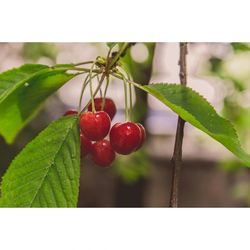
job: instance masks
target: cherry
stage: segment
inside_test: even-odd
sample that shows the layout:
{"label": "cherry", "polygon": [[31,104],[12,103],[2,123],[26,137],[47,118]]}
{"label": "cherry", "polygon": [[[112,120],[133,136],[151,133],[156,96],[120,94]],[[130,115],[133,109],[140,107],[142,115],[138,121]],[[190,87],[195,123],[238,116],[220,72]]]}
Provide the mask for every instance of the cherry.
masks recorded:
{"label": "cherry", "polygon": [[87,155],[87,154],[91,152],[92,146],[92,142],[87,138],[86,138],[82,132],[80,132],[80,136],[81,150],[81,158],[82,158]]}
{"label": "cherry", "polygon": [[[115,104],[112,99],[108,98],[105,98],[103,110],[104,111],[109,115],[111,120],[112,120],[117,111],[116,108]],[[104,98],[95,98],[94,101],[96,111],[101,111],[102,109],[102,103]],[[90,103],[88,107],[88,111],[92,111],[92,104]]]}
{"label": "cherry", "polygon": [[125,155],[129,154],[138,149],[139,146],[141,146],[142,136],[141,128],[135,123],[131,122],[126,122],[124,123],[117,123],[111,128],[110,135],[110,142],[115,152]]}
{"label": "cherry", "polygon": [[78,112],[74,110],[69,110],[65,112],[64,115],[65,116],[71,115],[75,115],[79,113]]}
{"label": "cherry", "polygon": [[115,157],[115,153],[109,141],[104,139],[97,142],[92,145],[92,158],[94,162],[98,165],[102,167],[106,167],[110,165],[114,161]]}
{"label": "cherry", "polygon": [[141,133],[141,138],[140,142],[138,146],[135,150],[136,151],[141,148],[145,140],[146,136],[146,134],[145,129],[143,125],[139,123],[137,123],[137,125],[140,129]]}
{"label": "cherry", "polygon": [[97,111],[99,112],[87,112],[82,114],[80,118],[80,127],[82,132],[89,140],[96,141],[103,139],[108,133],[110,129],[111,121],[109,116],[106,112],[102,111]]}

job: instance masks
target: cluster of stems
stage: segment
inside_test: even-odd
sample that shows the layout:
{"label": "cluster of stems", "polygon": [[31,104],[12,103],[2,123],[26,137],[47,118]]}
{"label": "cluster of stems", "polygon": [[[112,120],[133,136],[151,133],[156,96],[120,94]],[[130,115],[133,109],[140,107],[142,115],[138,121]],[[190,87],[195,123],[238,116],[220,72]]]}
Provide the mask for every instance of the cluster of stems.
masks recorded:
{"label": "cluster of stems", "polygon": [[[125,120],[127,121],[132,119],[132,84],[136,85],[136,83],[132,82],[129,75],[119,64],[119,59],[123,56],[126,51],[131,45],[130,43],[123,43],[120,47],[119,51],[112,54],[113,47],[110,48],[106,58],[99,57],[94,61],[89,61],[76,64],[75,63],[71,69],[76,71],[80,74],[87,74],[83,82],[79,100],[78,113],[81,113],[85,111],[90,103],[92,104],[92,109],[95,113],[94,97],[99,93],[102,98],[102,109],[103,111],[106,96],[110,81],[110,77],[114,77],[122,81],[124,85],[125,113]],[[83,95],[87,87],[89,87],[90,95],[90,99],[82,109]],[[97,79],[97,88],[93,89],[93,79]],[[90,68],[81,67],[84,65],[90,65]],[[101,89],[104,85],[104,90]]]}

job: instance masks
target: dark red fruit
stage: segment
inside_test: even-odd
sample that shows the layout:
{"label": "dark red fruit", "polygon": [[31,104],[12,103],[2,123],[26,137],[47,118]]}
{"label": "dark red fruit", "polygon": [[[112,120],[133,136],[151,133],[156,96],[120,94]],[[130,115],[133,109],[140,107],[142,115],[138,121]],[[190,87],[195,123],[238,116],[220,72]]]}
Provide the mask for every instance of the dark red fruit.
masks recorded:
{"label": "dark red fruit", "polygon": [[118,123],[114,125],[111,129],[110,134],[110,142],[115,152],[125,155],[129,154],[136,150],[139,146],[140,145],[142,136],[140,127],[135,123],[131,122],[128,122],[124,123]]}
{"label": "dark red fruit", "polygon": [[[111,120],[112,120],[117,111],[116,108],[115,104],[112,99],[108,98],[105,98],[105,100],[103,110],[104,111],[109,115]],[[102,109],[102,103],[104,98],[96,98],[94,99],[95,107],[96,111],[101,111]],[[88,109],[88,111],[92,111],[92,104],[89,104]]]}
{"label": "dark red fruit", "polygon": [[75,115],[79,113],[78,112],[74,110],[69,110],[65,112],[64,115],[65,116],[71,115]]}
{"label": "dark red fruit", "polygon": [[80,127],[82,132],[89,140],[94,141],[98,141],[104,138],[108,133],[110,129],[111,121],[109,116],[106,112],[102,111],[97,111],[99,112],[87,112],[82,114],[80,118]]}
{"label": "dark red fruit", "polygon": [[83,132],[80,132],[80,136],[81,150],[81,158],[82,158],[88,154],[91,153],[92,146],[92,142],[81,133]]}
{"label": "dark red fruit", "polygon": [[138,123],[137,124],[137,125],[140,129],[141,133],[141,137],[140,142],[138,146],[135,150],[136,151],[141,148],[145,140],[146,136],[145,128],[144,128],[142,124]]}
{"label": "dark red fruit", "polygon": [[106,167],[111,165],[115,158],[115,153],[109,141],[104,139],[97,142],[92,145],[92,158],[94,162],[98,165],[102,167]]}

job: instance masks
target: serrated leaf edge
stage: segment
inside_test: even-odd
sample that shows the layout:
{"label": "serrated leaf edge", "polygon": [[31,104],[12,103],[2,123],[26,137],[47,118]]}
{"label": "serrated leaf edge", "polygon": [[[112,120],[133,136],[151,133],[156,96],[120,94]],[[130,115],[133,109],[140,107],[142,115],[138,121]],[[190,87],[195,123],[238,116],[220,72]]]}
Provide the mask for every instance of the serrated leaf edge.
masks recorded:
{"label": "serrated leaf edge", "polygon": [[[200,97],[203,101],[207,103],[210,108],[221,118],[228,122],[231,126],[232,132],[234,133],[236,140],[233,140],[234,143],[237,143],[237,147],[241,150],[241,153],[243,153],[245,157],[249,158],[249,159],[245,160],[245,163],[249,163],[248,164],[250,168],[250,156],[249,154],[245,152],[241,146],[239,138],[237,132],[234,127],[232,123],[229,120],[222,117],[217,114],[217,112],[212,105],[208,102],[206,98],[196,91],[194,90],[190,87],[175,83],[152,83],[148,85],[139,85],[137,86],[143,90],[144,90],[150,94],[152,94],[147,91],[147,87],[148,87],[151,85],[157,85],[166,86],[164,85],[172,86],[176,86],[179,88],[188,89],[190,90]],[[207,133],[209,135],[213,138],[218,142],[231,151],[231,150],[222,143],[214,138],[210,132],[191,114],[189,113],[181,107],[178,108],[180,108],[194,118]],[[224,134],[219,133],[215,134],[219,136],[225,138]],[[161,95],[161,93],[151,89],[149,90],[155,92],[159,95]],[[169,108],[174,112],[175,112],[170,106]],[[172,105],[176,106],[178,105],[173,104],[170,102]],[[167,99],[165,98],[164,98],[165,100]]]}
{"label": "serrated leaf edge", "polygon": [[[30,203],[27,207],[31,207],[36,197],[44,182],[44,181],[48,175],[51,168],[54,164],[56,157],[61,149],[70,132],[75,124],[78,120],[78,116],[75,116],[75,121],[76,122],[72,123],[72,126],[68,128],[68,130],[67,134],[66,134],[64,139],[61,144],[60,147],[56,153],[54,158],[53,159],[53,164],[52,162],[49,168],[48,166],[48,170],[41,181],[41,184],[38,189]],[[2,205],[2,201],[3,203],[2,196],[2,192],[1,187],[2,189],[2,183],[4,180],[5,174],[2,178],[0,188],[0,208]],[[21,152],[22,152],[29,146],[29,142],[22,150],[19,154],[18,153],[12,161],[11,160],[10,167],[14,161],[15,162]],[[42,130],[33,140],[34,140],[38,137],[42,135],[45,131],[46,130]],[[59,120],[55,120],[49,125],[54,125],[52,124],[56,122]],[[8,168],[6,173],[7,173],[9,169]]]}

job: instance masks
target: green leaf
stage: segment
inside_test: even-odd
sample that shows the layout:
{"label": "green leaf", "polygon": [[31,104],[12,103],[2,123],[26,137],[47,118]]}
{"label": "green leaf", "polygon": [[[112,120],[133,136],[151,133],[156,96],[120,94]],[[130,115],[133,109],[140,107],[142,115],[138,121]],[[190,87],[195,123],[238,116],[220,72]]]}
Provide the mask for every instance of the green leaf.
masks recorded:
{"label": "green leaf", "polygon": [[245,152],[241,147],[238,137],[234,128],[231,123],[218,115],[213,107],[208,103],[206,99],[190,88],[181,85],[171,84],[153,84],[146,86],[137,86],[154,96],[170,108],[182,118],[197,128],[203,131],[210,136],[222,144],[234,154],[248,166],[250,167],[250,155]]}
{"label": "green leaf", "polygon": [[7,143],[12,143],[19,131],[36,115],[44,101],[53,93],[69,80],[75,76],[74,74],[67,74],[65,68],[51,68],[41,65],[25,65],[20,68],[12,70],[4,73],[0,75],[0,88],[3,90],[0,94],[0,134],[6,139]]}
{"label": "green leaf", "polygon": [[79,185],[80,167],[80,139],[78,123],[78,116],[66,116],[52,123],[21,151],[19,155],[12,162],[3,178],[1,189],[0,207],[74,207],[77,205]]}
{"label": "green leaf", "polygon": [[231,45],[233,48],[233,49],[236,53],[239,52],[250,51],[250,48],[248,44],[247,43],[233,42],[235,43],[231,43]]}
{"label": "green leaf", "polygon": [[1,74],[0,75],[0,100],[1,100],[5,97],[18,85],[24,83],[41,71],[45,69],[48,69],[49,67],[45,65],[33,64],[27,64],[20,67],[21,68],[16,68],[6,71]]}
{"label": "green leaf", "polygon": [[108,42],[106,43],[109,48],[112,48],[118,44],[120,43],[117,42]]}

